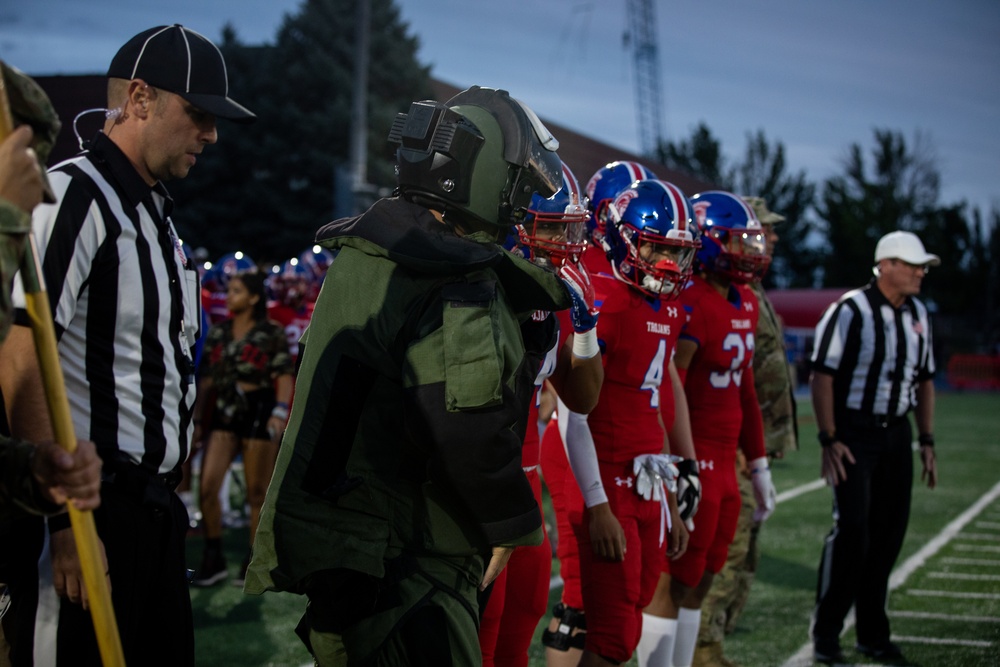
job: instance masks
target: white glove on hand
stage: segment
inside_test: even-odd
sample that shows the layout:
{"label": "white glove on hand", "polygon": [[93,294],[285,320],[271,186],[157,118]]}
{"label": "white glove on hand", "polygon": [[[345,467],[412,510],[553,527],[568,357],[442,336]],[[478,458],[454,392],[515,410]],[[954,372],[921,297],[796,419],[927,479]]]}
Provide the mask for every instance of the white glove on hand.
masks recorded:
{"label": "white glove on hand", "polygon": [[766,457],[760,457],[748,463],[757,506],[753,514],[753,521],[758,522],[766,521],[774,512],[776,505],[776,491],[773,485],[767,459]]}
{"label": "white glove on hand", "polygon": [[646,500],[661,500],[664,486],[667,492],[676,492],[678,472],[674,463],[681,458],[672,455],[654,454],[636,456],[633,463],[633,472],[636,477],[636,492]]}

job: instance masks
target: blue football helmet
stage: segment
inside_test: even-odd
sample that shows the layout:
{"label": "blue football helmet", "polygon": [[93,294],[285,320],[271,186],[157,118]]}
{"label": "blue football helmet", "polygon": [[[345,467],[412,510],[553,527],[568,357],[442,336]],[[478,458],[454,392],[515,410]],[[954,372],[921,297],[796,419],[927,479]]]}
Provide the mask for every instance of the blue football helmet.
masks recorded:
{"label": "blue football helmet", "polygon": [[330,266],[336,257],[335,253],[318,245],[315,245],[310,248],[302,252],[298,257],[298,263],[307,269],[314,280],[321,282]]}
{"label": "blue football helmet", "polygon": [[229,278],[236,274],[255,269],[258,267],[251,258],[240,251],[224,255],[207,270],[203,278],[203,286],[211,292],[227,292]]}
{"label": "blue football helmet", "polygon": [[699,270],[723,275],[738,283],[748,283],[762,279],[771,261],[767,253],[766,235],[752,208],[740,196],[724,191],[707,191],[696,195],[690,199],[702,238],[702,244],[697,254]]}
{"label": "blue football helmet", "polygon": [[574,174],[564,162],[562,168],[562,187],[550,198],[543,198],[537,192],[533,196],[523,223],[515,226],[518,248],[514,250],[537,264],[557,268],[568,260],[574,262],[578,261],[586,246],[586,225],[589,215],[585,197]]}
{"label": "blue football helmet", "polygon": [[634,182],[658,178],[651,170],[637,162],[629,161],[614,161],[601,168],[591,177],[586,186],[586,194],[589,200],[590,218],[588,222],[588,230],[591,241],[599,245],[603,242],[607,220],[608,206],[614,201],[618,194]]}
{"label": "blue football helmet", "polygon": [[273,299],[289,307],[298,307],[308,295],[313,278],[311,271],[297,257],[284,262],[277,271],[272,273],[268,279],[268,286]]}
{"label": "blue football helmet", "polygon": [[667,300],[676,298],[692,273],[695,254],[699,244],[698,230],[689,201],[678,187],[665,181],[652,179],[634,182],[619,194],[608,207],[609,219],[605,238],[609,251],[609,258],[616,277],[651,297]]}

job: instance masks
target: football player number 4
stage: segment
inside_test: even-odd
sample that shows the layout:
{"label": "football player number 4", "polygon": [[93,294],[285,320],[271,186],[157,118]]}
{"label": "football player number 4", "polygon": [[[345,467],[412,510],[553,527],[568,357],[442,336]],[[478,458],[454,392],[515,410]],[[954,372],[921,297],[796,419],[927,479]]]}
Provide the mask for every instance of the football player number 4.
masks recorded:
{"label": "football player number 4", "polygon": [[730,369],[722,372],[712,372],[709,377],[710,383],[714,388],[725,389],[733,382],[738,388],[742,382],[743,371],[741,367],[745,359],[753,354],[754,346],[754,332],[747,332],[744,339],[743,335],[732,331],[725,338],[723,342],[723,349],[733,353]]}
{"label": "football player number 4", "polygon": [[656,352],[646,372],[641,388],[643,390],[651,392],[650,401],[651,408],[659,409],[660,404],[660,395],[659,388],[661,384],[664,372],[664,366],[666,346],[666,341],[661,338]]}

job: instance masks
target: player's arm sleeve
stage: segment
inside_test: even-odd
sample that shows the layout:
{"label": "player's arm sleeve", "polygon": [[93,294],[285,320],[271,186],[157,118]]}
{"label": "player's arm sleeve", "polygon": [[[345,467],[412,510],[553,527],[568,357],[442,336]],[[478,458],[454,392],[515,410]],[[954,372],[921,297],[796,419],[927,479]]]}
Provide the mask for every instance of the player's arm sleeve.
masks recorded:
{"label": "player's arm sleeve", "polygon": [[510,546],[541,543],[541,516],[531,488],[521,466],[521,447],[534,374],[525,368],[516,381],[505,381],[505,356],[494,324],[507,319],[497,309],[506,307],[496,299],[496,286],[488,281],[445,285],[439,308],[429,308],[425,317],[436,318],[435,329],[408,346],[403,371],[408,410],[414,412],[410,427],[427,430],[418,440],[429,442],[428,473],[431,481],[449,490],[478,523],[490,545]]}
{"label": "player's arm sleeve", "polygon": [[585,415],[571,412],[560,399],[557,407],[559,417],[557,421],[569,464],[587,507],[609,502],[601,479],[595,444]]}

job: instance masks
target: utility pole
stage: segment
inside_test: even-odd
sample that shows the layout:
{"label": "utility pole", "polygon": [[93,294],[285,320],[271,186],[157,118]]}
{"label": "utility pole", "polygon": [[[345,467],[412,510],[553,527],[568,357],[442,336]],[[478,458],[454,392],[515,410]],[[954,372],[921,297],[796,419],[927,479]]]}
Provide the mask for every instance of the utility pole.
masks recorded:
{"label": "utility pole", "polygon": [[626,43],[631,49],[633,57],[633,81],[635,97],[636,112],[641,154],[648,156],[654,155],[663,137],[661,121],[661,100],[654,0],[626,0],[629,28],[625,36]]}
{"label": "utility pole", "polygon": [[355,64],[353,76],[353,100],[351,118],[350,163],[351,192],[353,201],[353,214],[360,213],[368,208],[375,198],[375,188],[368,183],[367,170],[368,96],[368,75],[370,55],[370,35],[371,11],[370,0],[357,0],[355,7],[356,11],[356,27]]}

